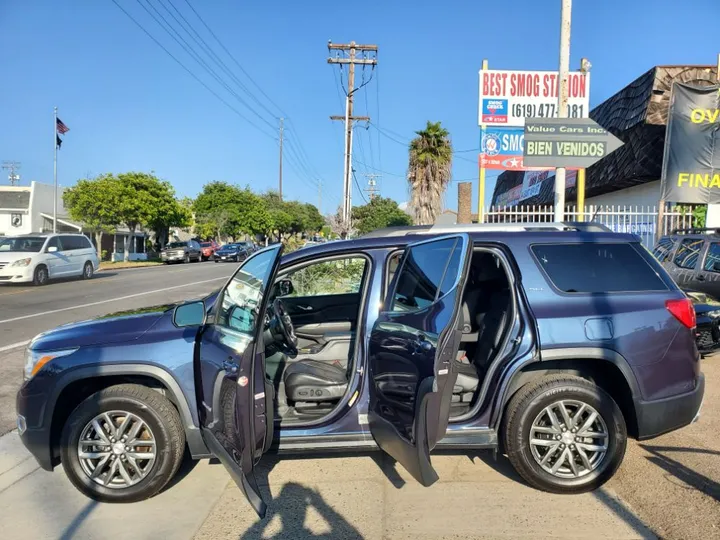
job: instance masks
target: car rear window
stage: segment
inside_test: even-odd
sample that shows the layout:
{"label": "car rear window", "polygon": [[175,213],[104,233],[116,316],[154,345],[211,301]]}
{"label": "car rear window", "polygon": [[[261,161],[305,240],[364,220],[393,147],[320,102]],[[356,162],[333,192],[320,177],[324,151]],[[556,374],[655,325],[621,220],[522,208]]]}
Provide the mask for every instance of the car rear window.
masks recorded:
{"label": "car rear window", "polygon": [[653,251],[653,255],[661,262],[666,262],[671,256],[675,246],[676,242],[673,238],[665,237],[666,238],[661,238],[657,245]]}
{"label": "car rear window", "polygon": [[632,244],[610,243],[588,243],[584,244],[547,244],[535,245],[531,248],[539,264],[552,282],[559,290],[570,293],[588,293],[668,290],[667,286],[655,271]]}

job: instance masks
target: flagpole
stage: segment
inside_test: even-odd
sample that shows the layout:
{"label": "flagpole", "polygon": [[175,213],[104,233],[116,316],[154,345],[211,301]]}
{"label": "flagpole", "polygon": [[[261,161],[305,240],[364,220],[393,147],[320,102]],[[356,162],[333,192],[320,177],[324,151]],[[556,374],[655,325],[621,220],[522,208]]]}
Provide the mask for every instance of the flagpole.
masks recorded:
{"label": "flagpole", "polygon": [[57,233],[57,192],[58,188],[57,181],[57,107],[54,107],[54,134],[53,138],[54,144],[54,186],[53,209],[53,233]]}

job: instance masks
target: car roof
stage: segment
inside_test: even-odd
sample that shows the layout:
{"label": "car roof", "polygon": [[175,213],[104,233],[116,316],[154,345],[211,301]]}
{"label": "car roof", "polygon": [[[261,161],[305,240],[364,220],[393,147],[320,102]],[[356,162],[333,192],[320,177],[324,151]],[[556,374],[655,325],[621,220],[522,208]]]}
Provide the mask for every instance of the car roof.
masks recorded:
{"label": "car roof", "polygon": [[451,234],[467,232],[474,241],[509,243],[522,238],[527,244],[540,243],[626,242],[640,242],[639,238],[633,234],[611,232],[607,227],[571,227],[566,224],[552,227],[545,226],[550,224],[531,224],[510,224],[503,227],[473,226],[444,226],[440,227],[420,226],[383,229],[355,239],[334,241],[305,247],[283,256],[283,263],[288,263],[301,258],[353,251],[388,248],[403,248],[408,244]]}

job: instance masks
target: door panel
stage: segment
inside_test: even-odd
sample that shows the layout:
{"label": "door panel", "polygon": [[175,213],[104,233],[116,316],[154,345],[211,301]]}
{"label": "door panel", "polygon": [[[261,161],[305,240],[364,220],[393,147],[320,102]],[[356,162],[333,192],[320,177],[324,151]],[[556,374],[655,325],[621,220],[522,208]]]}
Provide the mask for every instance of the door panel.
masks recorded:
{"label": "door panel", "polygon": [[70,252],[65,251],[62,243],[60,237],[54,237],[49,240],[46,250],[51,247],[56,247],[58,251],[52,252],[47,252],[44,262],[45,262],[48,268],[50,278],[65,276],[70,273],[71,263],[68,254]]}
{"label": "door panel", "polygon": [[444,237],[408,246],[400,269],[384,305],[390,310],[381,313],[371,333],[368,368],[371,380],[370,391],[369,425],[373,436],[380,448],[396,459],[424,486],[432,485],[438,478],[431,464],[429,453],[447,429],[453,387],[456,379],[455,360],[461,336],[460,303],[471,257],[472,243],[466,234]]}
{"label": "door panel", "polygon": [[699,265],[693,288],[698,291],[703,292],[717,299],[720,299],[720,243],[714,242],[709,242],[707,250]]}
{"label": "door panel", "polygon": [[274,281],[282,247],[277,245],[258,252],[241,265],[219,296],[212,309],[208,323],[200,332],[195,371],[202,434],[209,448],[227,469],[257,513],[263,518],[267,507],[260,496],[253,472],[255,463],[269,447],[272,440],[274,389],[265,379],[265,349],[263,341],[264,322],[268,299],[267,286]]}
{"label": "door panel", "polygon": [[312,296],[287,296],[282,298],[284,305],[286,306],[296,328],[309,324],[332,322],[351,322],[351,330],[354,330],[360,302],[360,292],[347,294]]}

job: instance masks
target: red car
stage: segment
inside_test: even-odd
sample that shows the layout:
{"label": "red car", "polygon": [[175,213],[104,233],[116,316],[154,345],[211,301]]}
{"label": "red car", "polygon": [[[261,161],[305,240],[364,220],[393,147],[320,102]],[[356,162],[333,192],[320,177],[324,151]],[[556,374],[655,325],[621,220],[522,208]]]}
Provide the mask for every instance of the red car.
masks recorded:
{"label": "red car", "polygon": [[207,261],[214,257],[216,251],[221,246],[213,240],[208,241],[200,243],[202,260]]}

